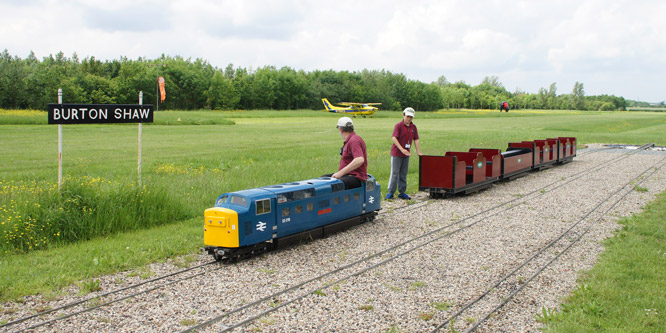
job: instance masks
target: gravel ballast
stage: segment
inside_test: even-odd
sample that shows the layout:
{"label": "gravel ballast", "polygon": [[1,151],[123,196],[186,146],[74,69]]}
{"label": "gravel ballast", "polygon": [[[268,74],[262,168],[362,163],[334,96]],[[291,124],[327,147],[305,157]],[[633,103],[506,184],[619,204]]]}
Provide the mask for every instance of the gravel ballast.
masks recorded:
{"label": "gravel ballast", "polygon": [[[573,162],[497,184],[486,190],[466,196],[431,201],[424,192],[415,195],[416,203],[397,200],[382,203],[383,208],[376,220],[328,237],[228,265],[215,264],[183,274],[200,274],[189,279],[40,327],[35,331],[113,331],[130,332],[181,331],[331,271],[329,275],[232,314],[201,331],[219,331],[268,310],[274,310],[236,329],[240,331],[430,331],[493,286],[496,282],[580,221],[581,228],[564,238],[583,237],[530,282],[523,285],[530,272],[511,279],[455,319],[454,328],[464,331],[496,306],[505,294],[524,286],[508,303],[480,326],[480,331],[537,331],[540,325],[535,319],[543,308],[557,309],[562,300],[576,287],[576,280],[580,273],[592,267],[603,248],[600,243],[617,229],[620,217],[636,213],[666,187],[666,168],[662,168],[640,184],[646,192],[633,191],[613,206],[614,202],[635,185],[624,186],[645,171],[655,171],[655,165],[662,165],[666,152],[640,152],[591,171],[560,187],[574,176],[628,152],[620,149],[604,150],[595,145],[580,151]],[[28,296],[23,303],[3,303],[0,321],[11,321],[36,313],[37,309],[55,308],[93,295],[80,296],[73,287],[70,296],[48,302],[40,296]],[[470,226],[447,235],[447,229],[346,268],[351,263],[512,200],[512,203],[461,223]],[[141,282],[140,274],[125,272],[100,278],[103,293]],[[78,307],[27,321],[4,329],[16,331],[83,308]],[[155,277],[183,269],[169,263],[149,265]],[[129,291],[89,302],[89,307],[126,295]],[[212,257],[202,253],[192,266],[210,261]],[[555,248],[543,252],[557,253],[562,247]],[[552,183],[545,191],[533,191]]]}

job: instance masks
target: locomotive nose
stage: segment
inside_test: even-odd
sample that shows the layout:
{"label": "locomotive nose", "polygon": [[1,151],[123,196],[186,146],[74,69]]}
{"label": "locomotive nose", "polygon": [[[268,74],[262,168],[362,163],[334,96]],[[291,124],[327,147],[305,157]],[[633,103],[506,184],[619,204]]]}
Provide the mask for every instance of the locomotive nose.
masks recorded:
{"label": "locomotive nose", "polygon": [[235,248],[239,247],[238,222],[238,214],[236,211],[226,208],[215,207],[204,210],[204,244],[208,246],[224,247],[229,248]]}

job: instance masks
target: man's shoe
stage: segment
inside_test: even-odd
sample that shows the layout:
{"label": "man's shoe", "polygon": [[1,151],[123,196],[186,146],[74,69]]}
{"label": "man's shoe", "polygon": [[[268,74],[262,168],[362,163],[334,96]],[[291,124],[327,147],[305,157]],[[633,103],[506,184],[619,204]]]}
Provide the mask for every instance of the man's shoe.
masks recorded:
{"label": "man's shoe", "polygon": [[405,193],[401,193],[397,196],[400,198],[406,200],[411,200],[411,197],[409,196]]}
{"label": "man's shoe", "polygon": [[385,200],[389,200],[394,199],[394,197],[392,193],[388,193],[385,198]]}

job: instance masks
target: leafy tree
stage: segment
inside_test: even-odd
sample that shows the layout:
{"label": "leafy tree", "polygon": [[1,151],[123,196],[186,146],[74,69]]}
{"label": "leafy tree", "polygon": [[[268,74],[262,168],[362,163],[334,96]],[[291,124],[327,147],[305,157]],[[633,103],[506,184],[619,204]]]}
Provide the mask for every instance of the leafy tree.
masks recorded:
{"label": "leafy tree", "polygon": [[493,76],[486,76],[481,83],[481,85],[489,85],[496,88],[502,88],[503,90],[503,86],[500,82],[498,76]]}
{"label": "leafy tree", "polygon": [[237,87],[231,79],[227,79],[223,73],[219,71],[216,71],[211,80],[211,84],[209,89],[207,92],[207,107],[211,109],[222,109],[229,110],[234,109],[240,104],[240,94],[237,90]]}
{"label": "leafy tree", "polygon": [[556,92],[557,90],[556,83],[552,83],[549,88],[547,95],[546,104],[546,108],[551,109],[555,109],[556,107],[556,100],[557,96]]}
{"label": "leafy tree", "polygon": [[166,99],[163,105],[165,109],[182,109],[187,110],[204,108],[207,102],[206,92],[210,86],[210,80],[214,73],[213,67],[205,61],[201,59],[197,59],[193,62],[189,59],[186,60],[181,57],[163,57],[161,61],[167,65],[160,72],[165,79]]}
{"label": "leafy tree", "polygon": [[437,85],[440,86],[445,86],[449,84],[450,84],[444,75],[441,75],[437,80]]}
{"label": "leafy tree", "polygon": [[583,84],[576,81],[574,85],[573,90],[571,96],[571,104],[573,109],[578,110],[585,110],[585,97]]}
{"label": "leafy tree", "polygon": [[23,108],[28,106],[27,99],[26,88],[25,86],[28,73],[26,69],[26,65],[17,57],[11,57],[6,49],[0,55],[0,106],[7,108]]}
{"label": "leafy tree", "polygon": [[540,88],[538,92],[538,103],[536,106],[537,108],[542,109],[547,107],[548,105],[548,91],[544,88]]}
{"label": "leafy tree", "polygon": [[510,99],[510,95],[498,80],[497,76],[485,77],[482,83],[476,86],[471,89],[473,104],[473,108],[497,109],[502,101]]}
{"label": "leafy tree", "polygon": [[88,73],[86,74],[80,74],[73,83],[73,86],[76,87],[78,98],[76,102],[78,103],[93,104],[112,104],[117,103],[116,97],[117,95],[115,82],[108,78],[102,77]]}
{"label": "leafy tree", "polygon": [[153,104],[157,103],[157,71],[155,66],[162,66],[157,64],[152,64],[140,58],[137,60],[129,60],[125,58],[121,58],[121,65],[116,76],[112,79],[116,82],[116,100],[118,103],[129,104],[137,103],[139,90],[143,92],[143,104]]}

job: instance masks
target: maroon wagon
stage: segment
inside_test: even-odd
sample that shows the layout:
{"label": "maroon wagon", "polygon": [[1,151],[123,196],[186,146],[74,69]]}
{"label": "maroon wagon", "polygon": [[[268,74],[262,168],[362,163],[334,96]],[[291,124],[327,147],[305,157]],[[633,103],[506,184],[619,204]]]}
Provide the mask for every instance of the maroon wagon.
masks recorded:
{"label": "maroon wagon", "polygon": [[448,152],[443,156],[424,155],[419,157],[419,190],[429,192],[431,197],[437,197],[462,193],[466,194],[489,187],[495,182],[502,179],[512,179],[523,175],[532,170],[539,170],[551,166],[556,163],[565,163],[571,161],[576,155],[576,137],[559,137],[542,140],[526,141],[509,143],[508,149],[504,153],[499,149],[473,148],[466,152]]}

